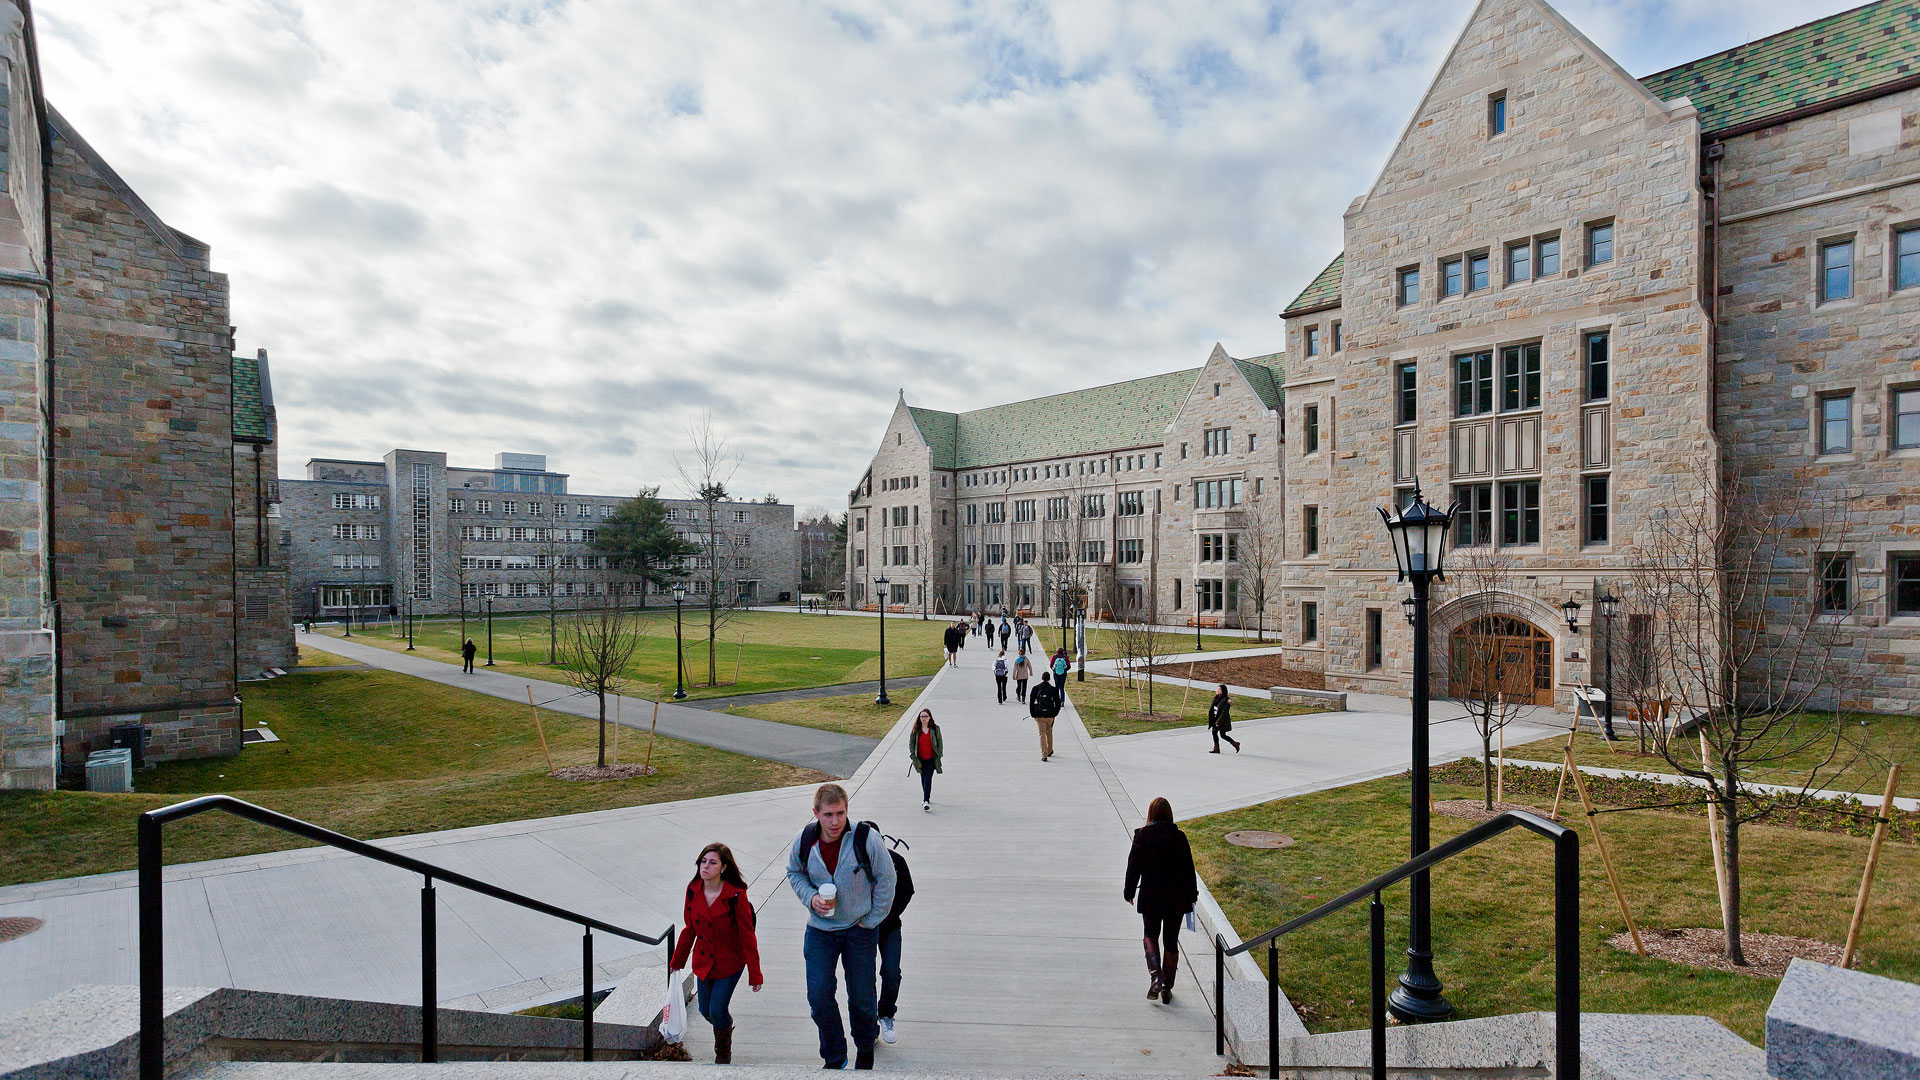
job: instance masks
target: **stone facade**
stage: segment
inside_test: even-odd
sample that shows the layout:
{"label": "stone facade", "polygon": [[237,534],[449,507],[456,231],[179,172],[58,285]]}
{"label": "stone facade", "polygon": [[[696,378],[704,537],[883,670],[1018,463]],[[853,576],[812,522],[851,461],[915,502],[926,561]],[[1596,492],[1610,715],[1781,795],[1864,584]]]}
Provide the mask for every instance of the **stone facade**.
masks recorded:
{"label": "stone facade", "polygon": [[288,574],[278,542],[280,509],[278,489],[277,424],[267,352],[261,348],[255,357],[233,357],[233,475],[236,667],[242,679],[259,678],[276,669],[288,669],[297,663],[288,590]]}
{"label": "stone facade", "polygon": [[[635,583],[608,569],[592,544],[598,525],[629,497],[570,494],[567,474],[549,471],[540,456],[501,454],[493,469],[449,466],[445,453],[394,449],[381,461],[311,459],[305,479],[280,480],[279,548],[290,571],[290,606],[296,617],[343,618],[352,609],[404,615],[410,599],[415,616],[481,612],[490,596],[496,612],[540,612],[557,596],[563,610],[613,589],[643,605],[664,602],[668,591],[657,586],[643,597]],[[733,593],[747,603],[791,602],[799,594],[799,542],[790,503],[722,502],[718,524],[700,520],[701,503],[662,499],[686,539],[721,553],[719,570]],[[702,594],[708,554],[701,554],[687,585],[691,595]]]}

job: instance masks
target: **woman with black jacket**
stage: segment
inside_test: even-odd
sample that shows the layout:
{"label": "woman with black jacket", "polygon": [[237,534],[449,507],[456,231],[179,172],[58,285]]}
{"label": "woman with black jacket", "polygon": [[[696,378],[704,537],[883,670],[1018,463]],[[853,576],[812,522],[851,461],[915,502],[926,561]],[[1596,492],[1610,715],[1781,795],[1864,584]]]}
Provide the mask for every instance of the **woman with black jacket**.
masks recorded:
{"label": "woman with black jacket", "polygon": [[1126,872],[1124,899],[1135,904],[1143,919],[1145,956],[1151,977],[1148,998],[1158,997],[1163,1004],[1170,1004],[1178,967],[1178,935],[1183,918],[1196,907],[1198,895],[1197,878],[1187,837],[1174,823],[1169,801],[1157,796],[1149,806],[1146,825],[1135,832]]}
{"label": "woman with black jacket", "polygon": [[1231,731],[1230,700],[1227,685],[1220,684],[1216,695],[1211,701],[1208,712],[1208,727],[1213,737],[1213,747],[1211,753],[1220,754],[1220,742],[1223,738],[1232,745],[1237,753],[1241,751],[1241,744],[1227,733]]}

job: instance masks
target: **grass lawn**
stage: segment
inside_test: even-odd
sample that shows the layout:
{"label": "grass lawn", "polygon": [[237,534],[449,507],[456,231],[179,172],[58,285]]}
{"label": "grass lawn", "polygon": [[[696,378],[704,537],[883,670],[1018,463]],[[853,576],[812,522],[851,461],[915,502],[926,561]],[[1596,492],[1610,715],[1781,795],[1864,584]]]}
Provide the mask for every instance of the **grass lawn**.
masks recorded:
{"label": "grass lawn", "polygon": [[303,667],[320,667],[353,665],[359,662],[316,648],[302,640],[297,643],[297,663]]}
{"label": "grass lawn", "polygon": [[[1246,937],[1298,915],[1402,861],[1406,847],[1410,777],[1403,775],[1195,820],[1185,824],[1200,871],[1236,928]],[[1553,1008],[1551,853],[1546,841],[1518,829],[1445,863],[1433,875],[1435,966],[1461,1018]],[[1605,940],[1623,928],[1588,828],[1581,824],[1582,1007],[1588,1011],[1709,1014],[1755,1044],[1763,1042],[1764,1014],[1778,981],[1693,968],[1612,949]],[[1744,929],[1843,942],[1866,854],[1866,839],[1769,825],[1743,828]],[[1640,929],[1720,925],[1703,818],[1652,811],[1608,814],[1601,819]],[[1285,938],[1280,945],[1281,985],[1316,1033],[1367,1026],[1367,915],[1364,901]],[[1911,981],[1920,977],[1920,847],[1890,842],[1884,848],[1857,964],[1862,970]],[[1389,981],[1395,976],[1405,944],[1407,889],[1403,883],[1387,892]],[[1272,829],[1297,838],[1293,847],[1271,851],[1228,846],[1221,836],[1232,829]],[[1436,815],[1431,828],[1435,845],[1471,827],[1466,820]],[[1478,798],[1479,788],[1435,782],[1435,799]],[[1549,806],[1550,796],[1538,800],[1509,792],[1507,801]]]}
{"label": "grass lawn", "polygon": [[[1125,687],[1120,679],[1103,677],[1080,683],[1069,680],[1069,692],[1090,734],[1096,737],[1129,734],[1205,723],[1213,692],[1202,687],[1186,688],[1161,684],[1154,687],[1154,709],[1155,713],[1179,715],[1180,721],[1156,721],[1122,718],[1119,713],[1143,711],[1144,697]],[[1323,711],[1315,707],[1275,702],[1271,700],[1232,695],[1232,716],[1234,722],[1274,716],[1295,715]],[[1135,685],[1144,689],[1144,679]]]}
{"label": "grass lawn", "polygon": [[[1832,765],[1823,768],[1817,784],[1823,789],[1879,795],[1883,793],[1889,764],[1897,761],[1903,765],[1897,795],[1920,796],[1920,717],[1859,713],[1844,714],[1847,735]],[[1616,727],[1622,737],[1610,745],[1591,733],[1582,732],[1573,743],[1578,764],[1648,772],[1673,773],[1677,770],[1656,753],[1639,754],[1637,740],[1626,733],[1631,729]],[[1806,769],[1824,757],[1824,753],[1805,752],[1768,767],[1755,769],[1750,778],[1756,782],[1785,784],[1797,787],[1806,780]],[[1521,759],[1560,762],[1564,740],[1562,736],[1508,748],[1508,756]],[[1697,749],[1697,737],[1687,744],[1689,750]]]}
{"label": "grass lawn", "polygon": [[[660,771],[650,777],[595,783],[551,780],[527,707],[393,673],[350,671],[309,674],[245,686],[247,719],[270,726],[282,742],[249,746],[237,757],[166,764],[137,776],[137,794],[111,795],[70,792],[0,794],[0,885],[132,868],[135,864],[135,820],[139,812],[202,793],[226,793],[361,838],[374,838],[815,782],[828,778],[821,773],[659,737],[651,761]],[[168,862],[194,861],[304,846],[298,839],[217,813],[167,830]],[[541,714],[556,767],[593,761],[596,724],[545,710]],[[622,735],[621,760],[634,761],[645,752],[645,738],[628,730]]]}
{"label": "grass lawn", "polygon": [[893,705],[886,707],[877,706],[871,694],[789,701],[730,708],[731,713],[782,723],[827,730],[873,738],[884,737],[911,703],[918,691],[902,690],[898,694]]}

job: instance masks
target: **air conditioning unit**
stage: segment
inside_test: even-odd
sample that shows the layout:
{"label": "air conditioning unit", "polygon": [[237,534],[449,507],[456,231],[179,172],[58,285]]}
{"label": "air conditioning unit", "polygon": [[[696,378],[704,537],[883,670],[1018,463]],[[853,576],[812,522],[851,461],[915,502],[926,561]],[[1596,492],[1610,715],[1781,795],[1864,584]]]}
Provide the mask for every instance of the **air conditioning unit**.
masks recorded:
{"label": "air conditioning unit", "polygon": [[96,751],[89,755],[86,762],[86,786],[88,791],[100,793],[132,793],[133,753],[131,749],[122,748]]}

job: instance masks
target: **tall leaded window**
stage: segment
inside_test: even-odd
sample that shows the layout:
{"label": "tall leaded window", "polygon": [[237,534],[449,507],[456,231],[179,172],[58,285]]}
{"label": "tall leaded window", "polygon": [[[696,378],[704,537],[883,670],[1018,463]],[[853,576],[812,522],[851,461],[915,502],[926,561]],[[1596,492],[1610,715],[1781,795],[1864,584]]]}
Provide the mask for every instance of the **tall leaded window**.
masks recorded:
{"label": "tall leaded window", "polygon": [[1420,298],[1420,269],[1416,266],[1402,268],[1396,272],[1396,293],[1398,305],[1402,307],[1417,304]]}
{"label": "tall leaded window", "polygon": [[1456,416],[1467,416],[1493,412],[1494,406],[1493,352],[1488,351],[1455,356]]}
{"label": "tall leaded window", "polygon": [[1487,129],[1489,138],[1504,134],[1507,129],[1507,96],[1504,90],[1488,96],[1488,118]]}
{"label": "tall leaded window", "polygon": [[1608,263],[1613,260],[1614,236],[1614,223],[1610,221],[1588,225],[1586,236],[1587,245],[1586,254],[1586,262],[1589,267]]}
{"label": "tall leaded window", "polygon": [[1304,602],[1301,606],[1301,643],[1312,643],[1317,642],[1319,634],[1318,603],[1314,602]]}
{"label": "tall leaded window", "polygon": [[1585,334],[1583,340],[1584,397],[1589,402],[1607,399],[1610,394],[1610,334],[1606,331],[1598,331]]}
{"label": "tall leaded window", "polygon": [[1305,506],[1303,510],[1303,555],[1310,557],[1317,556],[1320,551],[1320,512],[1318,506]]}
{"label": "tall leaded window", "polygon": [[1303,453],[1308,454],[1316,453],[1319,448],[1319,407],[1315,405],[1305,405],[1303,411]]}
{"label": "tall leaded window", "polygon": [[1820,275],[1820,295],[1822,303],[1850,298],[1853,290],[1854,242],[1850,238],[1821,244],[1819,249]]}
{"label": "tall leaded window", "polygon": [[1493,490],[1491,484],[1455,485],[1453,495],[1458,505],[1455,520],[1455,547],[1465,547],[1486,545],[1493,543]]}
{"label": "tall leaded window", "polygon": [[1397,423],[1407,424],[1416,422],[1418,417],[1418,387],[1417,362],[1405,361],[1396,366]]}
{"label": "tall leaded window", "polygon": [[1500,541],[1503,546],[1521,546],[1534,545],[1540,543],[1540,482],[1535,480],[1501,482],[1501,534]]}
{"label": "tall leaded window", "polygon": [[1819,439],[1819,453],[1824,454],[1842,454],[1851,452],[1852,410],[1852,398],[1850,394],[1835,394],[1820,398],[1818,406],[1820,426]]}
{"label": "tall leaded window", "polygon": [[1610,520],[1609,477],[1605,475],[1586,476],[1582,479],[1584,511],[1582,531],[1583,543],[1587,545],[1607,545],[1610,541]]}
{"label": "tall leaded window", "polygon": [[1827,613],[1844,613],[1852,607],[1851,584],[1851,557],[1844,554],[1821,555],[1819,562],[1820,576],[1818,593],[1819,609]]}
{"label": "tall leaded window", "polygon": [[1525,345],[1505,347],[1502,351],[1501,397],[1500,410],[1507,411],[1537,408],[1541,402],[1541,348],[1539,342]]}

